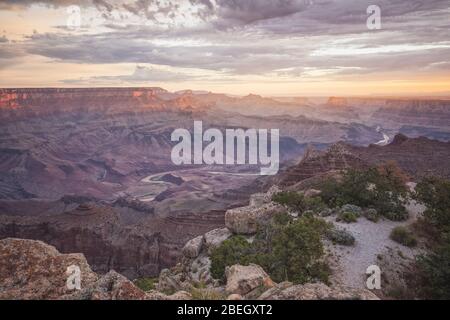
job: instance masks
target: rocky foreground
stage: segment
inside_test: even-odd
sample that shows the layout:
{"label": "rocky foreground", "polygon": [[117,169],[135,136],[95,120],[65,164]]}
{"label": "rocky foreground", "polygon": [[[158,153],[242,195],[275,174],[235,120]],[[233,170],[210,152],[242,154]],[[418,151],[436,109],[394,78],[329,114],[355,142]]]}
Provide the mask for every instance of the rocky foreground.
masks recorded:
{"label": "rocky foreground", "polygon": [[[226,281],[222,284],[211,276],[210,271],[211,261],[209,255],[212,250],[234,234],[249,236],[256,232],[256,227],[261,221],[284,209],[270,200],[272,196],[279,189],[273,188],[267,193],[252,196],[249,206],[228,210],[225,217],[226,227],[210,231],[187,242],[183,249],[182,259],[174,268],[162,270],[154,290],[144,292],[122,275],[112,270],[102,276],[93,272],[83,254],[61,254],[55,248],[40,241],[9,238],[0,240],[0,299],[80,299],[105,300],[114,299],[163,300],[194,299],[230,299],[234,300],[253,299],[269,300],[276,299],[294,300],[311,299],[378,299],[376,295],[367,290],[338,286],[330,287],[322,283],[308,283],[300,286],[289,282],[275,283],[261,267],[255,264],[228,266],[225,271]],[[67,270],[73,265],[80,268],[81,281],[80,290],[67,285],[70,274]]]}
{"label": "rocky foreground", "polygon": [[[167,295],[159,291],[155,290],[144,292],[123,276],[112,270],[104,275],[99,275],[93,272],[82,254],[61,254],[55,248],[40,241],[9,238],[0,241],[0,299],[53,299],[96,300],[185,300],[194,298],[191,293],[183,290],[178,291],[171,295]],[[260,296],[255,298],[264,299],[376,299],[375,295],[368,291],[343,288],[330,288],[323,284],[293,285],[289,283],[275,284],[259,266],[255,265],[244,266],[234,265],[227,270],[227,280],[226,287],[221,289],[228,294],[228,299],[242,299],[255,289],[263,287],[265,289]],[[71,289],[67,285],[68,274],[67,269],[73,265],[79,266],[81,273],[81,290]],[[170,281],[163,273],[161,278],[166,282]]]}

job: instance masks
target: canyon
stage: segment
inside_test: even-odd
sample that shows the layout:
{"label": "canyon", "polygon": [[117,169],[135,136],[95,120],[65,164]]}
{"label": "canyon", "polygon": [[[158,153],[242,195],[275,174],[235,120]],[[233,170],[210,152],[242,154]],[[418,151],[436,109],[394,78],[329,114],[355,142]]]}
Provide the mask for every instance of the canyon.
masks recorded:
{"label": "canyon", "polygon": [[[367,165],[393,159],[414,178],[432,172],[448,177],[447,161],[450,136],[450,100],[428,100],[376,98],[279,98],[254,95],[236,97],[208,92],[170,92],[161,88],[103,88],[69,89],[44,88],[40,89],[0,89],[0,238],[12,237],[41,240],[56,247],[61,253],[82,252],[94,271],[104,274],[113,269],[131,279],[157,275],[162,269],[175,264],[186,241],[223,225],[226,210],[247,205],[251,194],[268,190],[272,184],[289,185],[303,184],[331,170]],[[248,164],[223,166],[204,165],[173,165],[170,155],[175,142],[171,141],[171,134],[177,128],[185,128],[192,133],[194,121],[202,121],[205,129],[280,129],[280,173],[273,177],[259,177],[257,167]],[[374,145],[385,137],[390,136],[392,142],[384,146]]]}

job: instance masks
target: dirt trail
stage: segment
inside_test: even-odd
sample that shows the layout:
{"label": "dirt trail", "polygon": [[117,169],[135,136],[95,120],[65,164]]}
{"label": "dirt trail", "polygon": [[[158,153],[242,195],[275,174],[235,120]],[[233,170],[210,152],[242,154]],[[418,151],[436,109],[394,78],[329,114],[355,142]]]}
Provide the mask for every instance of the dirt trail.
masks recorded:
{"label": "dirt trail", "polygon": [[406,207],[410,215],[409,220],[402,222],[395,222],[384,219],[376,223],[371,222],[363,217],[359,218],[358,222],[349,224],[335,221],[335,217],[328,217],[326,220],[334,223],[335,225],[348,231],[355,237],[355,245],[351,247],[327,244],[327,248],[337,260],[331,264],[334,272],[331,281],[334,283],[359,288],[365,288],[366,275],[365,274],[367,267],[376,263],[377,259],[377,255],[382,253],[389,247],[393,249],[402,251],[403,255],[407,257],[412,257],[416,254],[416,250],[401,245],[389,239],[390,232],[394,227],[402,225],[407,225],[416,220],[419,213],[424,210],[422,206],[412,202]]}

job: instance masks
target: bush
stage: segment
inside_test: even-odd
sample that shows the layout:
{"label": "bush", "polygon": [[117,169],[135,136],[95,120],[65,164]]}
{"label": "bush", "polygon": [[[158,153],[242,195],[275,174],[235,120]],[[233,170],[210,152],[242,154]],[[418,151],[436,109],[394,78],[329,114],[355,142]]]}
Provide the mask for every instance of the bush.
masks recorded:
{"label": "bush", "polygon": [[433,240],[430,253],[418,257],[417,264],[419,271],[421,294],[424,298],[441,299],[450,299],[450,180],[447,180],[434,177],[429,177],[424,179],[416,185],[414,197],[418,202],[423,203],[426,207],[424,214],[425,225],[431,226],[434,231],[432,234]]}
{"label": "bush", "polygon": [[450,300],[450,242],[436,248],[432,253],[418,257],[417,263],[421,280],[420,286],[421,294],[425,298]]}
{"label": "bush", "polygon": [[226,296],[216,290],[208,288],[192,288],[190,292],[193,300],[225,300]]}
{"label": "bush", "polygon": [[369,208],[371,209],[368,209],[363,212],[363,216],[368,220],[376,223],[377,222],[379,221],[379,215],[376,209]]}
{"label": "bush", "polygon": [[275,282],[290,281],[294,283],[303,283],[318,280],[326,282],[328,279],[329,271],[326,265],[319,261],[323,254],[323,247],[321,238],[329,227],[324,221],[311,217],[304,217],[287,226],[274,235],[272,242],[273,249],[272,252],[273,262],[269,269],[269,272]]}
{"label": "bush", "polygon": [[426,210],[424,211],[424,215],[428,222],[434,225],[443,232],[450,232],[450,180],[446,180],[434,177],[429,177],[424,179],[419,183],[417,185],[415,189],[414,199],[426,206]]}
{"label": "bush", "polygon": [[285,192],[281,192],[277,193],[272,196],[272,201],[287,207],[292,210],[299,212],[303,212],[306,208],[305,198],[303,194],[291,191],[287,191]]}
{"label": "bush", "polygon": [[326,209],[327,207],[323,201],[322,200],[320,196],[316,196],[312,197],[306,197],[305,200],[305,205],[307,209],[307,210],[311,210],[314,212],[320,212]]}
{"label": "bush", "polygon": [[405,246],[412,247],[416,246],[417,245],[417,241],[413,234],[404,227],[400,226],[394,228],[391,232],[390,237],[392,240],[397,242]]}
{"label": "bush", "polygon": [[211,259],[211,266],[210,271],[212,276],[217,279],[224,279],[225,271],[226,266],[230,266],[241,262],[241,258],[251,253],[251,244],[242,236],[234,236],[224,241],[219,247],[218,247],[213,250],[210,257]]}
{"label": "bush", "polygon": [[211,255],[211,275],[217,279],[224,279],[225,267],[238,263],[244,265],[252,263],[260,265],[271,277],[275,282],[288,281],[296,283],[303,283],[318,280],[327,282],[330,271],[327,265],[321,261],[323,250],[321,239],[329,229],[329,225],[323,220],[310,216],[304,216],[295,221],[282,214],[269,223],[260,227],[252,243],[248,243],[242,236],[235,236],[223,242],[218,248],[214,249]]}
{"label": "bush", "polygon": [[141,278],[134,280],[134,284],[139,288],[144,291],[147,291],[154,290],[156,285],[158,282],[158,278]]}
{"label": "bush", "polygon": [[408,219],[409,215],[407,211],[405,210],[403,211],[390,211],[385,213],[384,216],[386,218],[389,220],[394,221],[404,221]]}
{"label": "bush", "polygon": [[405,175],[400,172],[402,171],[392,163],[388,163],[378,167],[374,167],[364,170],[357,170],[351,169],[345,172],[340,182],[335,179],[328,179],[320,186],[322,199],[329,207],[339,207],[345,204],[350,203],[365,208],[369,207],[374,208],[382,215],[391,212],[401,212],[405,211],[404,204],[408,194],[408,190],[405,184]]}
{"label": "bush", "polygon": [[319,214],[321,217],[325,217],[329,216],[333,214],[333,210],[329,208],[327,208],[323,209],[323,210],[319,212]]}
{"label": "bush", "polygon": [[336,220],[338,221],[342,221],[346,223],[350,223],[357,222],[358,218],[358,215],[353,212],[343,211],[345,212],[339,212],[338,216]]}
{"label": "bush", "polygon": [[293,211],[301,213],[305,211],[311,210],[314,212],[318,212],[326,208],[326,206],[323,202],[321,198],[317,196],[315,197],[306,197],[301,193],[290,191],[285,191],[274,194],[271,200],[288,208]]}
{"label": "bush", "polygon": [[355,241],[355,239],[352,234],[345,230],[333,229],[332,229],[327,232],[327,238],[333,242],[335,244],[343,245],[346,246],[350,246],[354,245]]}
{"label": "bush", "polygon": [[342,206],[341,211],[345,212],[349,212],[353,213],[359,217],[361,214],[362,213],[362,209],[358,206],[350,204],[344,204],[346,205]]}

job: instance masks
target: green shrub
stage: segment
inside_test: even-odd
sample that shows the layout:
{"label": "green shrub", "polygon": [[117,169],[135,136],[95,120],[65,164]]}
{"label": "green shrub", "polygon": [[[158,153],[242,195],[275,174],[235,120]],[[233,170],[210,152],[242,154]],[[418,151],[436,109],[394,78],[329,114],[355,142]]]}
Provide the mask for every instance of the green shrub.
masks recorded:
{"label": "green shrub", "polygon": [[322,200],[330,207],[338,207],[350,203],[357,206],[366,208],[370,207],[376,209],[380,215],[390,212],[404,212],[404,208],[405,200],[408,194],[408,190],[405,184],[405,177],[397,167],[393,163],[362,170],[351,169],[344,172],[342,179],[339,181],[335,179],[327,179],[320,187]]}
{"label": "green shrub", "polygon": [[357,222],[358,218],[358,216],[357,214],[353,212],[349,212],[345,211],[346,212],[339,212],[338,214],[337,221],[342,221],[346,223],[350,223]]}
{"label": "green shrub", "polygon": [[213,250],[210,257],[211,259],[211,266],[210,271],[213,278],[220,279],[224,279],[225,269],[226,266],[230,266],[234,264],[240,263],[243,257],[251,254],[251,244],[242,236],[234,236],[224,241],[224,242],[218,247]]}
{"label": "green shrub", "polygon": [[332,229],[327,232],[327,238],[333,242],[333,243],[346,246],[350,246],[354,245],[355,241],[355,239],[352,234],[345,230],[336,229]]}
{"label": "green shrub", "polygon": [[430,254],[418,256],[417,263],[419,270],[419,274],[421,279],[420,286],[421,295],[425,298],[450,300],[450,242],[435,248]]}
{"label": "green shrub", "polygon": [[390,237],[392,240],[397,242],[405,246],[412,247],[416,246],[417,245],[417,241],[413,234],[404,227],[400,226],[394,228],[391,232]]}
{"label": "green shrub", "polygon": [[284,212],[280,213],[277,213],[272,216],[272,223],[275,225],[283,226],[289,224],[291,221],[292,223],[292,218],[288,213]]}
{"label": "green shrub", "polygon": [[417,201],[425,205],[426,209],[424,215],[428,222],[434,225],[443,232],[450,232],[450,180],[447,180],[434,177],[427,177],[416,185],[414,197]]}
{"label": "green shrub", "polygon": [[450,180],[433,177],[427,177],[417,184],[415,191],[414,198],[419,202],[426,206],[424,213],[424,225],[428,225],[432,227],[433,231],[429,236],[433,238],[431,249],[429,253],[419,256],[417,260],[417,264],[419,272],[420,289],[421,297],[435,299],[450,299]]}
{"label": "green shrub", "polygon": [[305,205],[307,210],[311,210],[314,212],[320,212],[326,209],[327,207],[325,203],[323,201],[320,196],[315,196],[313,197],[306,197],[305,200]]}
{"label": "green shrub", "polygon": [[376,223],[377,222],[378,222],[380,217],[376,209],[375,209],[369,208],[371,209],[365,209],[367,210],[363,211],[363,216],[368,220]]}
{"label": "green shrub", "polygon": [[134,279],[134,284],[139,288],[144,291],[148,291],[156,289],[155,288],[155,286],[158,282],[158,278],[140,278],[135,280]]}
{"label": "green shrub", "polygon": [[345,212],[349,212],[353,213],[357,216],[359,217],[361,215],[362,211],[361,207],[354,205],[350,204],[346,204],[342,206],[340,211]]}
{"label": "green shrub", "polygon": [[323,209],[323,210],[319,212],[319,215],[322,217],[327,217],[333,214],[333,210],[329,208],[327,208]]}
{"label": "green shrub", "polygon": [[402,210],[398,211],[390,211],[385,213],[384,216],[386,218],[389,220],[394,221],[404,221],[408,219],[409,215],[407,211],[405,210]]}
{"label": "green shrub", "polygon": [[292,210],[299,212],[302,212],[307,209],[306,207],[305,198],[303,194],[296,192],[291,191],[287,191],[285,192],[281,192],[277,193],[272,196],[272,201],[285,206]]}
{"label": "green shrub", "polygon": [[323,236],[329,226],[321,220],[311,217],[305,217],[298,220],[282,229],[274,235],[272,242],[273,252],[272,250],[273,262],[269,272],[276,282],[289,281],[296,283],[303,283],[316,280],[327,281],[328,275],[325,265],[319,261],[323,253],[323,246],[321,240],[322,234]]}
{"label": "green shrub", "polygon": [[321,259],[323,255],[323,247],[321,239],[329,229],[329,225],[321,219],[310,216],[304,216],[294,221],[282,215],[273,219],[271,223],[261,226],[251,244],[240,236],[233,237],[223,242],[218,248],[214,249],[211,255],[211,273],[214,278],[223,280],[225,267],[238,263],[244,265],[251,263],[259,264],[271,277],[275,282],[288,281],[296,283],[302,283],[319,280],[327,283],[330,271],[327,265]]}
{"label": "green shrub", "polygon": [[274,194],[271,200],[288,208],[293,211],[301,213],[305,211],[310,210],[314,212],[318,212],[326,208],[326,206],[320,197],[317,196],[313,197],[305,197],[304,194],[292,191],[285,191]]}

